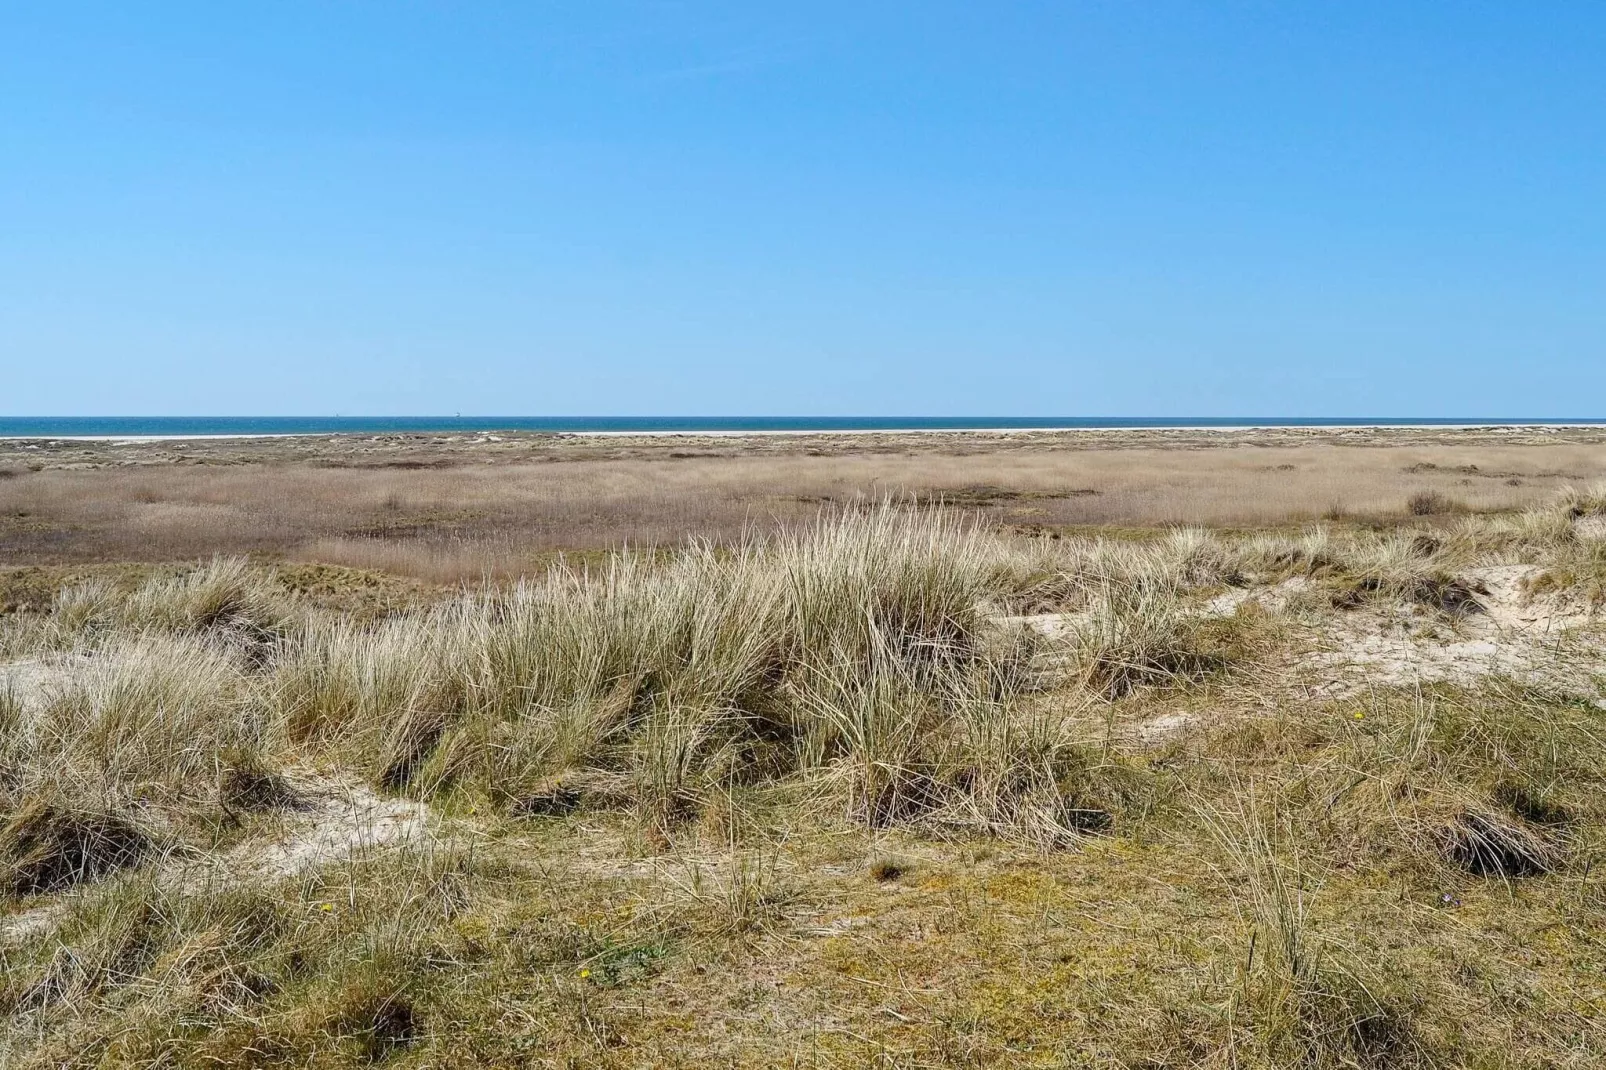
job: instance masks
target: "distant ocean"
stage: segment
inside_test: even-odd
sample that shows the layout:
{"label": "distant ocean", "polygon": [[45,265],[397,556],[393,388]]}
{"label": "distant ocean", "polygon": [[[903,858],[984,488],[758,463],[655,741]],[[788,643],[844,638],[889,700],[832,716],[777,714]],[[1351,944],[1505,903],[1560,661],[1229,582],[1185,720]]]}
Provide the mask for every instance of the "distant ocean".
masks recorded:
{"label": "distant ocean", "polygon": [[431,433],[515,431],[559,433],[636,432],[656,433],[862,431],[1089,429],[1128,429],[1198,427],[1467,426],[1605,424],[1604,418],[1560,418],[1276,417],[690,417],[261,417],[0,417],[0,437],[90,437],[298,435]]}

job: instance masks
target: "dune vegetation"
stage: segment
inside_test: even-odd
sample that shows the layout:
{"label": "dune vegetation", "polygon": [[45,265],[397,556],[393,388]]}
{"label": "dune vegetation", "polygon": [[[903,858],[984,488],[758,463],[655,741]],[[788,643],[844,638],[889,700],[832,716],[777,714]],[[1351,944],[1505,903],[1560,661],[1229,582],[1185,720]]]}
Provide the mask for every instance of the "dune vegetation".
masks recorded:
{"label": "dune vegetation", "polygon": [[98,579],[61,588],[48,608],[0,617],[0,1063],[18,1066],[632,1066],[1587,1067],[1606,1061],[1606,894],[1596,873],[1606,818],[1606,670],[1594,618],[1606,594],[1606,497],[1576,491],[1523,513],[1433,513],[1408,525],[1229,534],[1181,528],[1107,537],[1008,534],[927,506],[831,509],[812,522],[708,543],[560,560],[542,575],[364,615],[310,599],[274,564],[221,557],[128,584]]}

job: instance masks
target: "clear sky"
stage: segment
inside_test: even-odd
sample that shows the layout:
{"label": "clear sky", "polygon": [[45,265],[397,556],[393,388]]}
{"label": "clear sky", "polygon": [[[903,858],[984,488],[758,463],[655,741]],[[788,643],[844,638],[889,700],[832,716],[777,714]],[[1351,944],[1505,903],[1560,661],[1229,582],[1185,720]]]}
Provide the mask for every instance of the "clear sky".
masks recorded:
{"label": "clear sky", "polygon": [[419,0],[95,3],[0,0],[0,414],[335,414],[1606,415],[1606,6],[1597,2],[1098,0],[743,3]]}

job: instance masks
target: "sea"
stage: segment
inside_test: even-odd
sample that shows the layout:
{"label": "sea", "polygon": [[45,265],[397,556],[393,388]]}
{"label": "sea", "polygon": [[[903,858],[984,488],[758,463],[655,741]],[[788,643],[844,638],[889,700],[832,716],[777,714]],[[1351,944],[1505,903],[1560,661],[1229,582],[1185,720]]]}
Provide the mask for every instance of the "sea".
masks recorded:
{"label": "sea", "polygon": [[355,434],[359,435],[521,432],[570,433],[687,433],[824,432],[1301,427],[1469,426],[1586,425],[1606,424],[1606,418],[1331,417],[1238,417],[906,416],[761,417],[728,416],[212,416],[0,417],[0,438],[117,438]]}

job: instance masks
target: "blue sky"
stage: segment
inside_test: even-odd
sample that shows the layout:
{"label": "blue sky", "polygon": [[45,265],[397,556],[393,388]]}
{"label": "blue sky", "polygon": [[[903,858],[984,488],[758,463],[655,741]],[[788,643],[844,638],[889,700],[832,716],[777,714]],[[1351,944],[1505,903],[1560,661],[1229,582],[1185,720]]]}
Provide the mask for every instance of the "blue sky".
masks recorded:
{"label": "blue sky", "polygon": [[704,3],[374,0],[112,4],[0,2],[0,414],[367,414],[1606,415],[1606,5],[1583,3],[1320,2]]}

